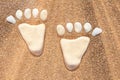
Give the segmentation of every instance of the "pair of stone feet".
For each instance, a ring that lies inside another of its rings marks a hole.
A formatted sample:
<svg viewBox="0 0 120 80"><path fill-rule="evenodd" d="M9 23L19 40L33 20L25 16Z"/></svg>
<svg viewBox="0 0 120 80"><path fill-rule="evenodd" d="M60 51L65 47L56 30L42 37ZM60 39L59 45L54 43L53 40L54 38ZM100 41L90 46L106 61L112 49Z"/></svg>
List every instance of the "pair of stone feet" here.
<svg viewBox="0 0 120 80"><path fill-rule="evenodd" d="M66 66L69 70L73 70L77 68L79 65L81 61L83 55L87 49L90 42L90 38L86 36L82 36L75 39L63 39L63 37L60 41L60 43L62 50L64 59ZM33 25L31 25L26 23L22 23L18 25L18 28L29 49L33 55L40 56L42 52L43 48L45 35L45 31L46 27L45 24ZM11 15L6 18L7 21L14 24L16 23L16 20L21 20L23 16L27 19L30 19L32 17L36 18L39 17L42 21L46 21L47 19L48 14L47 10L42 10L40 13L39 10L36 8L32 9L32 10L28 8L24 10L24 12L20 11L22 10L17 10L16 13L16 18ZM66 24L66 28L62 25L61 24L57 25L56 29L58 36L62 36L66 33L64 32L67 31L70 33L73 31L77 32L75 33L80 33L83 29L81 28L84 28L84 30L86 33L90 33L92 29L92 27L90 23L85 23L83 27L82 26L80 22L75 22L74 25L72 23L68 23ZM95 28L92 32L92 36L95 36L101 33L102 31L103 30L99 28Z"/></svg>

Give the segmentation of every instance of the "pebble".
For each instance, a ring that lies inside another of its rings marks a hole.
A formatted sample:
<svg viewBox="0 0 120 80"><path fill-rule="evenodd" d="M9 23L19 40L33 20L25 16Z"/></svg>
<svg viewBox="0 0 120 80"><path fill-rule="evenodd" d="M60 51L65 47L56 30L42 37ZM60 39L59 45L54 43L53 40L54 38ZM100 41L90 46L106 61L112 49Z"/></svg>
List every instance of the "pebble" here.
<svg viewBox="0 0 120 80"><path fill-rule="evenodd" d="M16 16L20 21L21 17L22 19L23 13L21 10L17 10L16 12Z"/></svg>
<svg viewBox="0 0 120 80"><path fill-rule="evenodd" d="M27 8L26 10L25 8L24 15L26 19L30 19L31 17L31 9Z"/></svg>
<svg viewBox="0 0 120 80"><path fill-rule="evenodd" d="M66 28L68 32L72 32L73 30L73 24L71 23L67 23L66 26Z"/></svg>
<svg viewBox="0 0 120 80"><path fill-rule="evenodd" d="M92 36L96 36L100 34L101 32L102 34L102 29L97 27L93 30L92 35Z"/></svg>
<svg viewBox="0 0 120 80"><path fill-rule="evenodd" d="M40 14L40 19L44 21L47 20L48 13L47 10L42 10Z"/></svg>
<svg viewBox="0 0 120 80"><path fill-rule="evenodd" d="M37 8L34 8L32 11L33 17L36 18L38 16L39 12Z"/></svg>
<svg viewBox="0 0 120 80"><path fill-rule="evenodd" d="M6 20L11 23L13 24L17 23L16 22L15 18L11 15L7 17Z"/></svg>
<svg viewBox="0 0 120 80"><path fill-rule="evenodd" d="M56 29L59 36L63 36L65 33L65 27L64 29L63 25L57 25L57 28Z"/></svg>
<svg viewBox="0 0 120 80"><path fill-rule="evenodd" d="M82 26L80 22L75 22L74 24L75 32L80 33L82 29Z"/></svg>
<svg viewBox="0 0 120 80"><path fill-rule="evenodd" d="M84 25L85 32L90 32L92 29L92 27L90 23L86 22Z"/></svg>

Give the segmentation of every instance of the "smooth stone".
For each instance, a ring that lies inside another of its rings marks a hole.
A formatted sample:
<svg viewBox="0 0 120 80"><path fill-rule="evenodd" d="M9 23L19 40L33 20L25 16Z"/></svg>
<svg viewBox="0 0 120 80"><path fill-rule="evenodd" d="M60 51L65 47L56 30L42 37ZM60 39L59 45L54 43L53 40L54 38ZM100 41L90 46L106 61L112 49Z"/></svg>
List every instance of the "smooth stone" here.
<svg viewBox="0 0 120 80"><path fill-rule="evenodd" d="M73 30L73 24L71 23L67 23L66 26L66 28L68 32L72 32Z"/></svg>
<svg viewBox="0 0 120 80"><path fill-rule="evenodd" d="M31 9L27 8L26 10L25 8L24 15L26 19L30 19L31 17Z"/></svg>
<svg viewBox="0 0 120 80"><path fill-rule="evenodd" d="M42 10L40 14L40 19L43 21L47 20L48 13L47 10Z"/></svg>
<svg viewBox="0 0 120 80"><path fill-rule="evenodd" d="M82 29L82 26L80 22L75 22L74 24L75 32L80 33Z"/></svg>
<svg viewBox="0 0 120 80"><path fill-rule="evenodd" d="M23 13L21 10L17 10L16 12L16 16L20 21L21 17L22 19Z"/></svg>
<svg viewBox="0 0 120 80"><path fill-rule="evenodd" d="M6 20L10 23L15 24L16 22L15 18L11 15L7 17Z"/></svg>
<svg viewBox="0 0 120 80"><path fill-rule="evenodd" d="M92 29L92 25L90 23L86 22L84 25L85 32L90 32Z"/></svg>
<svg viewBox="0 0 120 80"><path fill-rule="evenodd" d="M18 26L18 27L21 34L27 45L29 49L33 54L34 55L38 56L41 55L43 48L44 43L45 29L45 24L34 25L26 24L28 23L23 23Z"/></svg>
<svg viewBox="0 0 120 80"><path fill-rule="evenodd" d="M86 51L88 47L90 40L90 38L89 37L81 36L83 37L78 37L80 38L69 40L71 39L61 39L60 43L61 45L62 50L65 62L65 64L68 70L75 70L79 65L81 61L82 57Z"/></svg>
<svg viewBox="0 0 120 80"><path fill-rule="evenodd" d="M97 27L93 30L92 35L92 36L96 36L100 34L101 32L102 34L102 29Z"/></svg>
<svg viewBox="0 0 120 80"><path fill-rule="evenodd" d="M63 36L65 33L65 27L64 29L63 25L57 25L57 28L56 29L59 36Z"/></svg>
<svg viewBox="0 0 120 80"><path fill-rule="evenodd" d="M35 8L32 10L32 14L35 19L38 15L39 13L39 12L37 8Z"/></svg>

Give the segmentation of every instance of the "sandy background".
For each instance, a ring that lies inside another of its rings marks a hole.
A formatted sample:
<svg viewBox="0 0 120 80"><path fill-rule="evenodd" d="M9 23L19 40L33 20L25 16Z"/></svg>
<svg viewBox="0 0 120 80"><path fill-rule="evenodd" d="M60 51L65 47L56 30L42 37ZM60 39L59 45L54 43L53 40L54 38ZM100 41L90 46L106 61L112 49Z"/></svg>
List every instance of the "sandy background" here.
<svg viewBox="0 0 120 80"><path fill-rule="evenodd" d="M0 80L120 80L120 0L0 0ZM9 14L15 15L16 10L19 9L23 10L26 8L36 8L40 9L38 10L47 9L49 14L48 19L45 23L46 25L46 32L45 43L43 53L40 57L36 57L32 55L31 54L28 49L17 28L18 24L25 22L32 24L35 24L44 23L40 20L31 18L30 20L22 19L21 21L17 21L17 24L13 25L6 22L5 19ZM82 35L90 36L91 41L88 49L86 53L83 57L82 61L78 69L72 72L67 70L64 64L64 62L60 46L59 41L62 38L68 38L72 39L76 38ZM78 21L82 23L83 24L88 21L92 24L93 28L97 26L101 27L103 29L103 33L100 35L95 37L91 37L92 36L83 32L79 34L78 34L74 32L71 34L67 32L66 33L64 37L58 37L56 31L56 26L57 24L61 24L65 25L68 21L73 23L75 22Z"/></svg>

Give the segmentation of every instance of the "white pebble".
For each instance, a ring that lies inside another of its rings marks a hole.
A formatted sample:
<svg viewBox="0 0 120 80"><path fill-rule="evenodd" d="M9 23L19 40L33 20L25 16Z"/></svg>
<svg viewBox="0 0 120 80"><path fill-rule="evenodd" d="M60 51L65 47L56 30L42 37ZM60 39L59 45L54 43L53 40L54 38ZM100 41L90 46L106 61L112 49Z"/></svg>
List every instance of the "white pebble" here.
<svg viewBox="0 0 120 80"><path fill-rule="evenodd" d="M40 16L41 20L45 21L47 18L48 14L47 10L42 10L40 14Z"/></svg>
<svg viewBox="0 0 120 80"><path fill-rule="evenodd" d="M80 33L82 29L82 26L80 22L75 22L74 26L75 30L75 32Z"/></svg>
<svg viewBox="0 0 120 80"><path fill-rule="evenodd" d="M37 8L34 8L32 11L33 17L36 18L37 17L39 12Z"/></svg>
<svg viewBox="0 0 120 80"><path fill-rule="evenodd" d="M64 29L63 25L57 25L57 28L56 29L59 36L63 36L65 33L65 27Z"/></svg>
<svg viewBox="0 0 120 80"><path fill-rule="evenodd" d="M97 27L93 30L92 35L93 36L95 36L100 34L101 32L102 34L102 29L101 28L97 28Z"/></svg>
<svg viewBox="0 0 120 80"><path fill-rule="evenodd" d="M67 23L66 26L68 32L72 32L73 28L73 24L71 23Z"/></svg>
<svg viewBox="0 0 120 80"><path fill-rule="evenodd" d="M26 10L25 8L24 15L26 19L30 19L31 17L31 9L27 8Z"/></svg>
<svg viewBox="0 0 120 80"><path fill-rule="evenodd" d="M6 20L11 23L13 24L17 23L16 22L15 18L11 15L7 17Z"/></svg>
<svg viewBox="0 0 120 80"><path fill-rule="evenodd" d="M86 22L84 25L85 32L88 32L92 30L92 27L90 23Z"/></svg>
<svg viewBox="0 0 120 80"><path fill-rule="evenodd" d="M17 10L16 12L16 16L20 21L21 17L22 19L23 13L21 10Z"/></svg>

